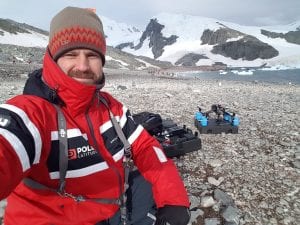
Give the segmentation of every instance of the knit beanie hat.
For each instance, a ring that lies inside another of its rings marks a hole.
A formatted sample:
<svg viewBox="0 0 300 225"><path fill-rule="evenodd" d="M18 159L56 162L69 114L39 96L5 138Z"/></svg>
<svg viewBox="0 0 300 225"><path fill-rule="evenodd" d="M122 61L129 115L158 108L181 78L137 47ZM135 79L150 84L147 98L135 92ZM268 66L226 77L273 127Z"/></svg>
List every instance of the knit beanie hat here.
<svg viewBox="0 0 300 225"><path fill-rule="evenodd" d="M82 8L72 7L66 7L56 15L54 17L51 22L50 27L49 42L48 47L51 54L55 62L60 56L71 50L79 48L85 48L93 50L99 53L102 59L104 65L105 61L106 45L105 36L103 30L103 26L101 21L99 17L91 10L86 9Z"/></svg>

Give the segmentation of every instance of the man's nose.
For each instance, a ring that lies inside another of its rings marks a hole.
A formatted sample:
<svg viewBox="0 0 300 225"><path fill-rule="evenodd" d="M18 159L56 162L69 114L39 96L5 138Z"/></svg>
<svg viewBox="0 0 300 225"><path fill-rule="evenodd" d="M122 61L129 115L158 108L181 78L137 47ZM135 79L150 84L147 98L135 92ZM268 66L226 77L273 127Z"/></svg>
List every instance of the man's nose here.
<svg viewBox="0 0 300 225"><path fill-rule="evenodd" d="M79 55L76 62L76 69L83 72L89 70L89 61L87 56L83 55Z"/></svg>

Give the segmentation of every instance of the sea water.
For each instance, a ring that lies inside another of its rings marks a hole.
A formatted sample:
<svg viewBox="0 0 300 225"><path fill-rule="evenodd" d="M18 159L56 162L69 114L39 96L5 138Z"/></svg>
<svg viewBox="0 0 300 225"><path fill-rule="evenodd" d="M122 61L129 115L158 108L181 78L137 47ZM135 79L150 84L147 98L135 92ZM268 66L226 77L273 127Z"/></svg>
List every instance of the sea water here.
<svg viewBox="0 0 300 225"><path fill-rule="evenodd" d="M216 71L210 72L212 71L194 72L185 72L176 75L179 77L193 78L214 79L219 80L240 81L259 82L263 82L281 84L293 84L300 85L300 69L273 70L268 70L254 69L248 70L234 69L232 70L220 71Z"/></svg>

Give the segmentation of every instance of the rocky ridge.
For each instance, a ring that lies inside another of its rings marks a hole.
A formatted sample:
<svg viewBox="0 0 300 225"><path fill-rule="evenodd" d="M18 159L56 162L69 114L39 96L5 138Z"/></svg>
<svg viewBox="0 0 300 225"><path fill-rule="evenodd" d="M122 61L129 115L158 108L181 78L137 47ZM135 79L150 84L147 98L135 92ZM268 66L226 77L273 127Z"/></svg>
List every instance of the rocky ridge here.
<svg viewBox="0 0 300 225"><path fill-rule="evenodd" d="M253 36L244 34L238 31L225 27L226 28L221 28L215 31L213 31L206 29L201 37L202 45L206 44L210 45L214 45L211 52L215 54L219 54L224 56L229 57L235 60L240 59L247 60L251 61L259 58L264 59L269 59L277 56L279 53L275 48L259 40ZM230 39L238 39L236 40L230 41Z"/></svg>
<svg viewBox="0 0 300 225"><path fill-rule="evenodd" d="M25 23L19 23L15 21L8 19L1 19L0 17L0 28L2 31L0 31L0 35L3 35L3 31L9 32L9 33L13 34L22 33L30 33L30 31L34 31L40 33L40 34L49 35L49 32L43 30L32 26Z"/></svg>
<svg viewBox="0 0 300 225"><path fill-rule="evenodd" d="M298 27L296 31L290 31L286 33L281 33L273 32L262 29L261 30L261 34L262 34L268 37L273 38L284 38L287 42L296 44L300 44L300 27Z"/></svg>
<svg viewBox="0 0 300 225"><path fill-rule="evenodd" d="M209 58L202 54L190 53L185 55L174 63L176 64L174 65L188 66L186 67L196 66L196 63L201 59L207 59Z"/></svg>
<svg viewBox="0 0 300 225"><path fill-rule="evenodd" d="M144 43L145 39L149 39L149 48L152 48L152 52L155 59L161 56L164 50L164 46L171 45L177 41L175 40L179 37L175 35L171 35L170 37L164 37L161 32L164 27L164 25L159 24L157 20L158 19L151 19L145 30L141 36L139 44L134 47L135 51L141 48Z"/></svg>
<svg viewBox="0 0 300 225"><path fill-rule="evenodd" d="M255 225L298 225L300 221L300 138L299 134L300 122L299 117L300 87L293 85L281 85L253 82L229 82L220 80L184 79L153 75L139 71L119 71L106 69L107 81L104 90L110 92L125 104L134 113L150 110L167 118L170 117L180 125L184 124L196 131L193 122L193 117L198 105L207 110L212 104L220 103L236 111L241 121L238 134L201 135L203 145L201 150L174 160L180 171L191 198L192 217L191 224L198 225ZM1 83L1 104L6 99L22 92L25 76L8 79ZM1 202L0 216L6 203Z"/></svg>

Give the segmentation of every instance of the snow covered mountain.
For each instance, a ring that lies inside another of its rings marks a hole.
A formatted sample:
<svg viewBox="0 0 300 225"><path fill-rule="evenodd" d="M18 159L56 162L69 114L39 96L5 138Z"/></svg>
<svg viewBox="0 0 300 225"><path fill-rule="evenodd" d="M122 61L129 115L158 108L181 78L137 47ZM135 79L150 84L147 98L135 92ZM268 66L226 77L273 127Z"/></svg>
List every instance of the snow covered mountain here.
<svg viewBox="0 0 300 225"><path fill-rule="evenodd" d="M176 65L193 66L221 64L226 64L227 66L254 67L265 65L274 66L300 67L300 21L284 26L263 27L245 26L209 18L175 14L162 13L151 19L140 39L134 41L121 49L133 54L142 55L162 60L166 60L171 62Z"/></svg>
<svg viewBox="0 0 300 225"><path fill-rule="evenodd" d="M192 67L206 65L225 65L233 67L257 67L265 65L276 67L285 66L291 68L300 68L300 21L284 26L261 27L249 26L245 26L209 18L176 14L162 13L150 19L150 20L143 31L139 30L133 26L117 22L101 15L108 45L112 46L110 53L117 49L118 54L113 53L112 55L124 55L120 50L130 53L125 57L145 56L157 60L170 62L174 65ZM9 20L0 19L0 44L8 44L29 47L40 47L45 48L48 41L48 32L33 27L28 25L19 23ZM108 60L113 60L113 56L109 55Z"/></svg>

